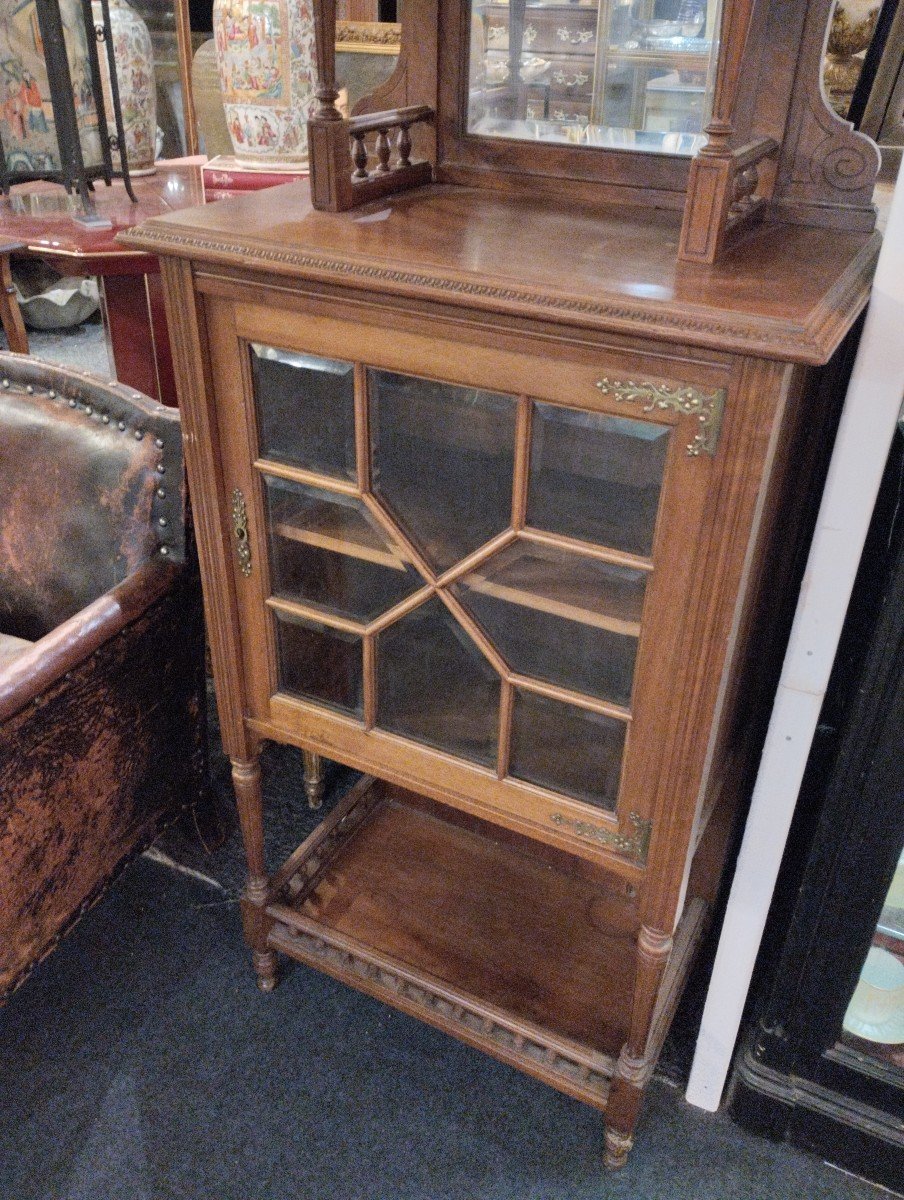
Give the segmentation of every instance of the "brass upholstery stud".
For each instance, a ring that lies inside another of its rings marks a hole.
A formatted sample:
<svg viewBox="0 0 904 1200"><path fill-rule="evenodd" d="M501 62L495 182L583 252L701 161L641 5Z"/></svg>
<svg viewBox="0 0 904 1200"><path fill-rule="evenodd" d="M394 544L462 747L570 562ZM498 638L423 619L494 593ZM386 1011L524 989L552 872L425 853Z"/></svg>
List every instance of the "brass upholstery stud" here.
<svg viewBox="0 0 904 1200"><path fill-rule="evenodd" d="M120 431L124 431L126 430L126 426L125 422L121 421L120 421L117 426Z"/></svg>

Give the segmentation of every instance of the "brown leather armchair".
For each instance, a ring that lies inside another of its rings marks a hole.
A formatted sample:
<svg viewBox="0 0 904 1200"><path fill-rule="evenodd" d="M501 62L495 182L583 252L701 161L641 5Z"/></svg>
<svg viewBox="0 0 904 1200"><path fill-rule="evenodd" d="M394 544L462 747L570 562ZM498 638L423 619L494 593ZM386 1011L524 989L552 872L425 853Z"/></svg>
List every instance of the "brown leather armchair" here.
<svg viewBox="0 0 904 1200"><path fill-rule="evenodd" d="M179 414L127 388L16 355L0 354L0 998L15 987L129 860L153 839L166 819L205 795L204 666L200 588L192 554L187 554Z"/></svg>

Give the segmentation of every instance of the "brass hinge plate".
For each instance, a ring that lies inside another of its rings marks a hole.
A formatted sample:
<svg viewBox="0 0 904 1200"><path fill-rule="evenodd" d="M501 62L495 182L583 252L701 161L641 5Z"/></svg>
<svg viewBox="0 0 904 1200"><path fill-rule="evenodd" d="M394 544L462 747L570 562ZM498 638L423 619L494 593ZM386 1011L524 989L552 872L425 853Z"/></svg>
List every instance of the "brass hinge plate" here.
<svg viewBox="0 0 904 1200"><path fill-rule="evenodd" d="M702 454L715 455L719 437L726 395L725 389L706 391L688 385L670 386L656 383L616 380L605 377L595 383L601 393L626 403L641 403L646 414L659 410L697 416L699 426L694 438L686 447L689 456L696 457Z"/></svg>
<svg viewBox="0 0 904 1200"><path fill-rule="evenodd" d="M652 821L633 811L629 816L629 821L634 830L633 834L629 835L589 822L570 818L558 813L551 814L550 821L555 825L583 839L592 841L624 854L641 864L646 864L652 830Z"/></svg>

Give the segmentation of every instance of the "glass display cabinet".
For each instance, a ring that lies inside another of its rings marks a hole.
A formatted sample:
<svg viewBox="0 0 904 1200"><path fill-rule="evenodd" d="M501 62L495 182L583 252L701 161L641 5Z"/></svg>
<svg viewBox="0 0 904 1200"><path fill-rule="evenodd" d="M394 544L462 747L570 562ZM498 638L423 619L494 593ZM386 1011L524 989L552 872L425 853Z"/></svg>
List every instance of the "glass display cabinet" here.
<svg viewBox="0 0 904 1200"><path fill-rule="evenodd" d="M904 424L898 423L809 762L757 972L749 1025L741 1039L731 1090L731 1115L750 1129L800 1145L877 1184L898 1190L904 1177L904 931L904 776L899 745L904 706L904 528L899 507L904 456Z"/></svg>
<svg viewBox="0 0 904 1200"><path fill-rule="evenodd" d="M333 6L317 5L318 105L309 122L312 180L148 222L126 240L160 256L166 281L223 739L232 763L249 869L242 916L261 988L273 988L280 953L328 972L606 1112L606 1162L625 1163L642 1100L718 887L733 817L750 786L799 568L853 328L866 302L877 245L870 198L876 150L824 107L817 82L829 3L539 5L413 1L406 6L397 72L347 120L335 109ZM275 874L265 870L259 751L266 738L303 749L314 782L322 755L364 771L363 778Z"/></svg>

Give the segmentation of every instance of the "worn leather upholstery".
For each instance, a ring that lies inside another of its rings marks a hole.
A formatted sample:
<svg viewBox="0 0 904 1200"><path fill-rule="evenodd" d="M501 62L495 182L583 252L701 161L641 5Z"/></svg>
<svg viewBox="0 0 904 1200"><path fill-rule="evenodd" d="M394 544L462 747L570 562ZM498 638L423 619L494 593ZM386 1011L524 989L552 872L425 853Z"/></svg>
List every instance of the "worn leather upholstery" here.
<svg viewBox="0 0 904 1200"><path fill-rule="evenodd" d="M16 355L0 355L0 997L17 985L131 857L155 836L164 820L205 793L203 624L196 566L186 547L179 414L129 390Z"/></svg>
<svg viewBox="0 0 904 1200"><path fill-rule="evenodd" d="M2 434L0 441L0 633L36 640L121 581L157 552L160 540L153 524L161 487L179 501L181 478L167 478L165 460L178 451L178 428L146 405L128 414L129 395L92 382L56 371L39 387L37 360L22 360L31 365L17 387L10 383L0 391ZM178 452L171 465L178 470ZM91 395L79 394L88 386Z"/></svg>

